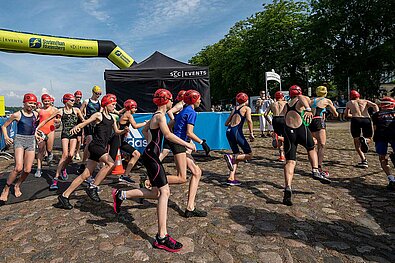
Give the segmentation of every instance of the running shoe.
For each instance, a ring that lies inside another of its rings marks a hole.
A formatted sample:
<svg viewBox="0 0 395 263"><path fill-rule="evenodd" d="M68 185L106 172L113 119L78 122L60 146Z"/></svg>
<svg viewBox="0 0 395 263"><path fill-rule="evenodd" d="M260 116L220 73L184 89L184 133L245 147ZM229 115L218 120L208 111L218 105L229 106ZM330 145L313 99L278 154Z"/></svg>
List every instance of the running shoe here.
<svg viewBox="0 0 395 263"><path fill-rule="evenodd" d="M158 234L157 234L153 243L154 248L163 249L170 252L176 252L180 251L183 246L180 242L178 242L174 239L168 234L162 239L161 240Z"/></svg>
<svg viewBox="0 0 395 263"><path fill-rule="evenodd" d="M274 134L274 138L273 136L272 144L273 148L278 148L278 136L275 132Z"/></svg>
<svg viewBox="0 0 395 263"><path fill-rule="evenodd" d="M386 188L387 188L387 190L391 191L395 191L395 181L389 181L389 183Z"/></svg>
<svg viewBox="0 0 395 263"><path fill-rule="evenodd" d="M70 203L68 198L64 197L62 194L58 196L59 206L61 208L69 210L73 208L73 207Z"/></svg>
<svg viewBox="0 0 395 263"><path fill-rule="evenodd" d="M101 200L98 194L98 187L89 187L85 189L85 190L87 194L92 200L96 202L100 202Z"/></svg>
<svg viewBox="0 0 395 263"><path fill-rule="evenodd" d="M364 137L360 137L359 139L361 150L363 153L367 153L369 149L369 147L367 141Z"/></svg>
<svg viewBox="0 0 395 263"><path fill-rule="evenodd" d="M227 180L226 184L232 186L237 186L241 185L240 181L236 180Z"/></svg>
<svg viewBox="0 0 395 263"><path fill-rule="evenodd" d="M88 183L89 186L94 183L94 178L91 176L90 176L85 180L83 180L87 183Z"/></svg>
<svg viewBox="0 0 395 263"><path fill-rule="evenodd" d="M75 155L74 159L77 160L81 160L81 158L79 154L78 154L76 155Z"/></svg>
<svg viewBox="0 0 395 263"><path fill-rule="evenodd" d="M278 161L282 162L286 162L284 161L286 160L284 156L280 156L278 159Z"/></svg>
<svg viewBox="0 0 395 263"><path fill-rule="evenodd" d="M57 178L54 178L52 183L49 188L51 191L58 190L58 188L59 188L57 184L58 182Z"/></svg>
<svg viewBox="0 0 395 263"><path fill-rule="evenodd" d="M82 174L84 172L85 168L85 164L81 164L77 171L78 174Z"/></svg>
<svg viewBox="0 0 395 263"><path fill-rule="evenodd" d="M331 182L331 180L330 179L323 176L320 172L316 171L311 173L313 174L312 175L313 179L318 180L322 183L325 184L330 184Z"/></svg>
<svg viewBox="0 0 395 263"><path fill-rule="evenodd" d="M195 217L205 217L207 216L207 212L202 210L199 210L195 208L193 211L187 210L186 208L184 215L186 218Z"/></svg>
<svg viewBox="0 0 395 263"><path fill-rule="evenodd" d="M64 169L61 171L60 178L61 180L66 181L68 179L68 175L66 169Z"/></svg>
<svg viewBox="0 0 395 263"><path fill-rule="evenodd" d="M329 176L329 172L327 171L325 171L321 169L319 169L319 172L323 177L328 178Z"/></svg>
<svg viewBox="0 0 395 263"><path fill-rule="evenodd" d="M41 169L37 169L37 170L34 176L37 178L40 178L42 175Z"/></svg>
<svg viewBox="0 0 395 263"><path fill-rule="evenodd" d="M47 160L48 164L49 163L53 160L53 154L51 151L48 155Z"/></svg>
<svg viewBox="0 0 395 263"><path fill-rule="evenodd" d="M131 177L125 175L121 175L119 178L119 182L123 182L131 184L136 182L130 178Z"/></svg>
<svg viewBox="0 0 395 263"><path fill-rule="evenodd" d="M225 153L224 158L225 160L229 170L232 171L233 171L233 158L230 156L232 155L226 154Z"/></svg>
<svg viewBox="0 0 395 263"><path fill-rule="evenodd" d="M368 164L367 160L363 160L363 161L357 164L357 167L364 168L368 168Z"/></svg>
<svg viewBox="0 0 395 263"><path fill-rule="evenodd" d="M112 191L113 203L114 212L117 214L120 212L120 208L123 201L120 197L121 191L122 190L118 190L114 188Z"/></svg>
<svg viewBox="0 0 395 263"><path fill-rule="evenodd" d="M292 200L292 191L290 189L286 189L284 190L283 203L284 205L291 206L293 205Z"/></svg>

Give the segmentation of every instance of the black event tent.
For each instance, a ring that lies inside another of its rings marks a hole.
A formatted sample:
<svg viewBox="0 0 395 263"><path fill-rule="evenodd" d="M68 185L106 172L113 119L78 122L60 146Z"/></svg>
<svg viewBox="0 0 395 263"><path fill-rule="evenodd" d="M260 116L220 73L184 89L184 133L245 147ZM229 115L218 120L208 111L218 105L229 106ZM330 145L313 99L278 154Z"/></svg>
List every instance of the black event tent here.
<svg viewBox="0 0 395 263"><path fill-rule="evenodd" d="M129 68L117 70L105 70L106 92L117 95L118 104L122 105L128 99L132 99L136 101L138 105L138 112L153 112L157 109L152 100L154 92L159 88L165 88L172 92L174 100L181 89L182 90L194 89L200 92L202 102L197 111L210 111L211 105L209 75L208 67L195 66L181 62L166 56L160 52L156 51L149 57L140 63Z"/></svg>

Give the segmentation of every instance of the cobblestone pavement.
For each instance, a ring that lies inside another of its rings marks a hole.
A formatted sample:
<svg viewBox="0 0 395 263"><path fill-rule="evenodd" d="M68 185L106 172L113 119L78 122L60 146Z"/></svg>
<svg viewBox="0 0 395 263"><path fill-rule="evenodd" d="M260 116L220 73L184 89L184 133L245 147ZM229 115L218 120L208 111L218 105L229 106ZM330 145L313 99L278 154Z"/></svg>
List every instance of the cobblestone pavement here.
<svg viewBox="0 0 395 263"><path fill-rule="evenodd" d="M71 201L75 208L69 211L55 208L56 196L4 206L0 207L0 262L141 262L315 262L395 262L395 212L394 201L395 193L386 191L386 178L379 166L378 158L372 151L368 153L369 169L361 169L354 166L358 159L353 147L347 123L329 123L328 128L329 134L326 155L327 163L333 182L330 186L324 185L310 178L310 169L304 149L299 149L297 170L294 180L294 206L288 207L281 204L283 179L282 164L277 162L269 139L258 138L252 145L255 155L251 163L241 164L239 175L242 185L230 187L224 185L228 171L221 152L213 152L209 161L200 156L197 161L204 171L197 198L197 207L208 211L208 218L185 218L181 216L186 204L188 185L171 186L168 221L169 232L185 246L180 253L170 253L152 248L151 244L157 230L156 215L156 201L145 201L141 204L132 200L124 202L120 216L113 214L110 186L103 186L100 195L103 200L98 204L93 203L83 191L76 192ZM174 163L166 163L166 170L172 174L175 170ZM139 169L133 176L137 181L139 174ZM11 167L2 160L2 167Z"/></svg>

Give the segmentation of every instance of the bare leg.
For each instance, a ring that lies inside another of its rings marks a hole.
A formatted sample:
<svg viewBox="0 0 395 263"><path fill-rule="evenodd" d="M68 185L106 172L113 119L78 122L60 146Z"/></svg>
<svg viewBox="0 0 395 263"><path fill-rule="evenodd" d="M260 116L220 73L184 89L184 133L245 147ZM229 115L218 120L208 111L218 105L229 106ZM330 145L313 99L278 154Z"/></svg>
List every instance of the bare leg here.
<svg viewBox="0 0 395 263"><path fill-rule="evenodd" d="M159 160L162 162L165 157L169 154L170 150L168 149L163 149L159 156Z"/></svg>
<svg viewBox="0 0 395 263"><path fill-rule="evenodd" d="M76 189L92 174L97 164L98 163L92 160L90 160L87 162L87 166L82 174L75 178L71 184L66 190L63 194L64 197L69 198L69 197L75 190Z"/></svg>
<svg viewBox="0 0 395 263"><path fill-rule="evenodd" d="M248 160L251 160L252 156L252 153L248 154L237 154L233 156L235 156L234 159L233 171L230 172L228 179L229 180L233 181L236 180L236 172L239 161L240 162Z"/></svg>
<svg viewBox="0 0 395 263"><path fill-rule="evenodd" d="M379 155L379 159L381 166L381 167L386 174L387 176L391 175L390 166L388 164L388 158L387 160L386 155Z"/></svg>
<svg viewBox="0 0 395 263"><path fill-rule="evenodd" d="M24 158L24 149L22 148L16 148L15 151L14 155L15 157L15 166L13 170L11 172L8 178L5 186L0 197L0 201L4 201L5 203L8 199L9 191L9 185L11 185L15 180L18 174L23 170Z"/></svg>
<svg viewBox="0 0 395 263"><path fill-rule="evenodd" d="M194 158L188 156L187 159L187 165L190 170L191 170L192 174L192 176L190 180L188 196L187 210L193 211L195 208L195 200L198 186L201 176L202 172L198 165L196 165L193 159Z"/></svg>
<svg viewBox="0 0 395 263"><path fill-rule="evenodd" d="M308 155L311 166L313 171L316 170L318 170L318 162L317 151L316 153L315 149L311 149L313 150L308 151Z"/></svg>
<svg viewBox="0 0 395 263"><path fill-rule="evenodd" d="M159 195L159 196L157 208L158 226L158 233L160 237L164 237L167 233L167 219L168 201L170 194L170 189L168 184L167 184L159 189L160 194Z"/></svg>
<svg viewBox="0 0 395 263"><path fill-rule="evenodd" d="M284 166L284 173L285 183L285 187L287 187L291 188L292 181L294 174L294 170L296 165L296 161L292 160L287 160L285 165Z"/></svg>
<svg viewBox="0 0 395 263"><path fill-rule="evenodd" d="M25 151L23 171L20 178L17 181L14 187L16 197L20 197L22 194L21 190L20 192L20 187L22 183L26 180L27 176L30 174L31 170L35 157L35 151Z"/></svg>
<svg viewBox="0 0 395 263"><path fill-rule="evenodd" d="M359 138L354 138L353 141L354 139L354 143L355 149L361 159L361 161L367 160L366 159L364 153L361 151L360 146Z"/></svg>
<svg viewBox="0 0 395 263"><path fill-rule="evenodd" d="M97 187L114 168L115 167L115 163L114 161L109 154L105 154L101 157L100 157L99 161L104 163L105 164L100 170L97 174L95 178L95 184Z"/></svg>
<svg viewBox="0 0 395 263"><path fill-rule="evenodd" d="M132 153L130 161L129 161L125 171L125 175L128 176L133 168L140 157L141 154L140 154L137 150Z"/></svg>
<svg viewBox="0 0 395 263"><path fill-rule="evenodd" d="M176 165L177 175L175 176L167 176L168 183L171 184L182 184L187 182L187 158L186 153L180 153L175 155L174 156L175 163Z"/></svg>

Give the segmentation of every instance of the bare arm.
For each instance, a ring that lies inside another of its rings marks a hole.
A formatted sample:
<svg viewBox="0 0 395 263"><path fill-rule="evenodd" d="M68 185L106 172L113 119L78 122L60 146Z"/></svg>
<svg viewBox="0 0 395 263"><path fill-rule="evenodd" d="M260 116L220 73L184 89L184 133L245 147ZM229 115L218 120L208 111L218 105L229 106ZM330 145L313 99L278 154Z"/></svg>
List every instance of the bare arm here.
<svg viewBox="0 0 395 263"><path fill-rule="evenodd" d="M113 124L113 128L116 135L121 135L126 133L129 132L129 127L126 127L122 130L118 129L118 126L115 120L114 120Z"/></svg>
<svg viewBox="0 0 395 263"><path fill-rule="evenodd" d="M86 111L87 103L88 102L84 101L81 106L80 110L84 117L85 115L86 117Z"/></svg>
<svg viewBox="0 0 395 263"><path fill-rule="evenodd" d="M372 102L368 100L367 101L368 107L372 107L373 108L373 112L378 112L379 110L379 108L377 104Z"/></svg>
<svg viewBox="0 0 395 263"><path fill-rule="evenodd" d="M128 119L133 128L136 129L143 127L147 122L148 121L145 121L141 123L136 123L136 122L131 114L128 117Z"/></svg>
<svg viewBox="0 0 395 263"><path fill-rule="evenodd" d="M253 130L253 124L251 114L251 108L247 107L245 116L246 116L247 123L250 134L250 141L254 141L255 137L254 139Z"/></svg>
<svg viewBox="0 0 395 263"><path fill-rule="evenodd" d="M225 126L228 126L230 124L232 116L233 116L235 109L233 109L227 119L225 123Z"/></svg>
<svg viewBox="0 0 395 263"><path fill-rule="evenodd" d="M9 119L7 119L5 123L1 126L1 129L4 136L5 141L7 145L11 145L13 142L13 141L8 135L7 131L7 127L15 120L19 121L21 117L21 112L19 111L17 112L12 114Z"/></svg>
<svg viewBox="0 0 395 263"><path fill-rule="evenodd" d="M58 115L61 115L62 117L63 114L61 110L59 110L61 109L57 110L48 118L42 122L37 126L36 131L37 131L47 123Z"/></svg>
<svg viewBox="0 0 395 263"><path fill-rule="evenodd" d="M334 106L332 101L328 99L329 104L328 104L330 112L336 117L338 117L339 114L338 113L335 107Z"/></svg>
<svg viewBox="0 0 395 263"><path fill-rule="evenodd" d="M179 112L181 111L183 107L182 104L177 103L177 104L168 111L167 114L169 116L170 120L174 120L174 114Z"/></svg>
<svg viewBox="0 0 395 263"><path fill-rule="evenodd" d="M179 144L186 147L191 150L196 151L196 147L193 142L191 142L189 143L181 139L172 133L168 127L167 123L166 122L166 118L162 115L157 117L159 117L159 124L158 122L161 131L166 139L174 143Z"/></svg>
<svg viewBox="0 0 395 263"><path fill-rule="evenodd" d="M149 141L149 132L148 132L151 120L150 120L147 122L146 123L142 131L143 134L146 140Z"/></svg>
<svg viewBox="0 0 395 263"><path fill-rule="evenodd" d="M351 118L353 116L350 114L349 101L346 105L346 108L344 112L344 116L347 118Z"/></svg>
<svg viewBox="0 0 395 263"><path fill-rule="evenodd" d="M193 131L194 129L194 125L190 124L187 124L187 127L186 134L189 138L198 143L201 144L203 143L203 140L199 138L196 134L195 135Z"/></svg>
<svg viewBox="0 0 395 263"><path fill-rule="evenodd" d="M102 114L100 112L96 112L88 119L72 128L70 131L71 134L77 134L83 128L89 124L94 122L98 122L102 121Z"/></svg>
<svg viewBox="0 0 395 263"><path fill-rule="evenodd" d="M81 109L75 108L74 109L77 115L82 122L86 120L85 119L84 116L83 116L81 111L79 110Z"/></svg>

